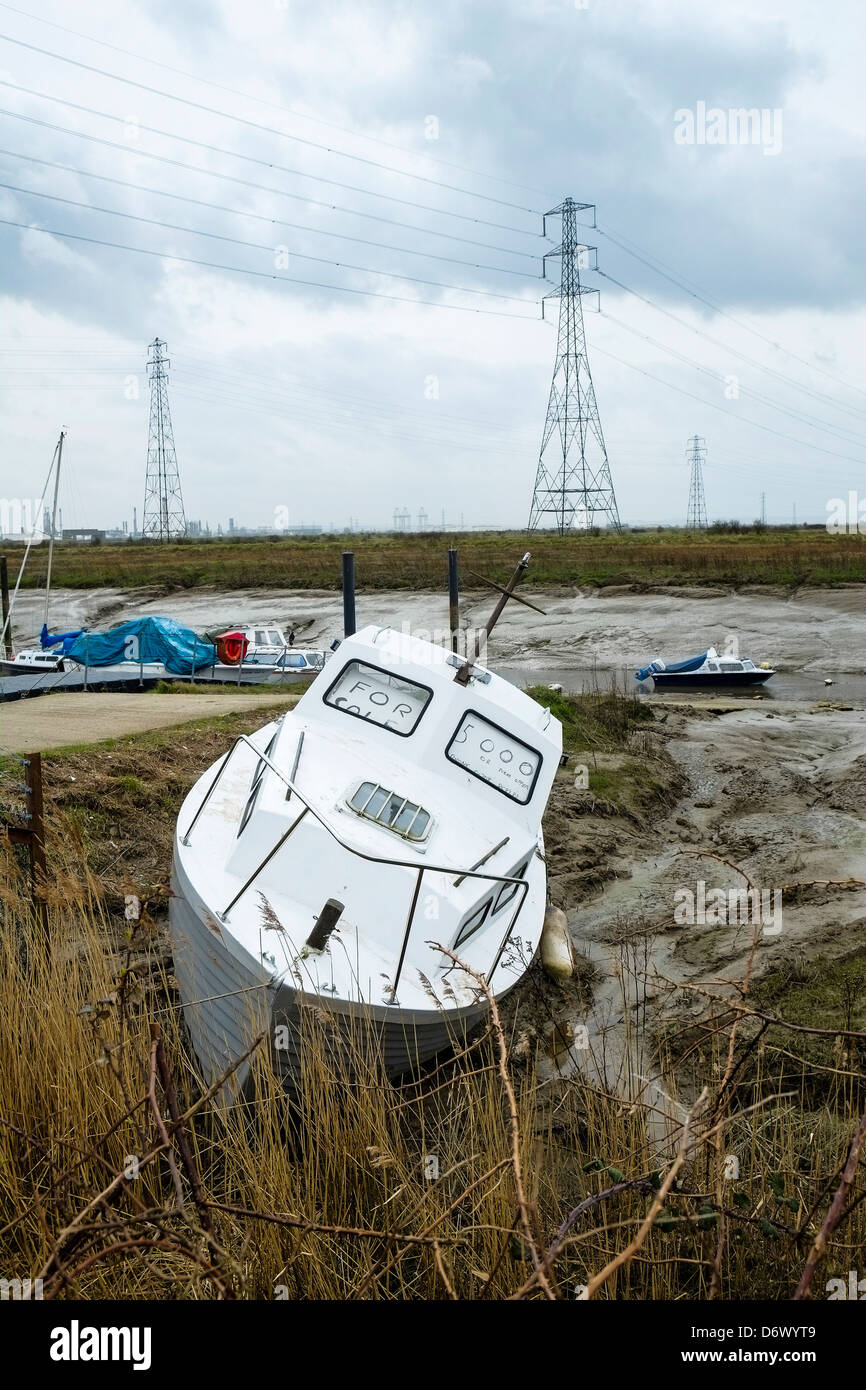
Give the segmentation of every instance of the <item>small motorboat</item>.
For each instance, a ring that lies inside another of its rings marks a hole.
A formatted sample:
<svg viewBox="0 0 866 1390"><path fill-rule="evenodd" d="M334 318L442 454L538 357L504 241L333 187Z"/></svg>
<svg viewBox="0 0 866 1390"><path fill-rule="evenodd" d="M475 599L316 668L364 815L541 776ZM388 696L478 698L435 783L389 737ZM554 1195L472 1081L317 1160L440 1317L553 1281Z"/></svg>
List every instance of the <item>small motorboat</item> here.
<svg viewBox="0 0 866 1390"><path fill-rule="evenodd" d="M284 630L274 623L261 626L239 627L210 635L215 645L220 664L231 666L262 666L281 673L312 674L322 669L325 662L325 652L318 650L294 647L294 633L287 638Z"/></svg>
<svg viewBox="0 0 866 1390"><path fill-rule="evenodd" d="M38 672L63 672L66 668L62 653L34 648L20 649L13 658L0 659L0 676L32 675Z"/></svg>
<svg viewBox="0 0 866 1390"><path fill-rule="evenodd" d="M659 658L655 659L647 666L636 671L635 678L640 681L652 679L656 687L681 688L724 688L762 685L776 673L766 662L756 666L752 661L719 654L711 647L705 653L677 663L668 664Z"/></svg>
<svg viewBox="0 0 866 1390"><path fill-rule="evenodd" d="M380 1049L389 1074L399 1074L456 1042L489 1007L483 993L454 957L485 979L494 998L502 996L525 975L539 946L546 905L546 876L541 821L562 752L562 726L549 710L477 662L479 650L465 658L406 633L370 626L344 640L295 706L251 736L242 735L193 787L180 810L175 839L170 916L174 969L194 1050L211 1084L246 1054L258 1032L268 1035L273 1063L290 1093L301 1078L301 1010L306 1003ZM250 1063L244 1059L231 1080L232 1091L244 1084Z"/></svg>

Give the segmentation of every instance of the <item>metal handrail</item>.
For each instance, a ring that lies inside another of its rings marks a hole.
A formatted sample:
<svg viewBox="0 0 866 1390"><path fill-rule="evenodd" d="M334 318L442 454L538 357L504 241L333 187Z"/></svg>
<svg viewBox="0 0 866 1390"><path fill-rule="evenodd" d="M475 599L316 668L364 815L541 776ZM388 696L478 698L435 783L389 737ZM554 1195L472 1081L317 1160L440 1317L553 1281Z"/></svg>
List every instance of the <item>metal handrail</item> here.
<svg viewBox="0 0 866 1390"><path fill-rule="evenodd" d="M273 763L267 753L259 749L247 735L239 734L222 760L217 772L181 841L184 846L188 846L192 832L238 745L243 743L249 746L260 761L273 771L289 790L298 797L304 809L261 862L220 916L225 922L229 912L308 812L345 851L367 861L387 866L408 868L418 875L409 912L393 985L391 1003L396 1003L396 992L406 954L423 877L426 872L441 873L446 876L457 875L461 881L466 878L478 879L500 884L516 884L519 891L518 903L496 955L487 979L489 983L498 965L529 891L527 878L483 873L477 869L460 869L454 866L425 864L368 853L347 842L322 814L316 810L290 777Z"/></svg>

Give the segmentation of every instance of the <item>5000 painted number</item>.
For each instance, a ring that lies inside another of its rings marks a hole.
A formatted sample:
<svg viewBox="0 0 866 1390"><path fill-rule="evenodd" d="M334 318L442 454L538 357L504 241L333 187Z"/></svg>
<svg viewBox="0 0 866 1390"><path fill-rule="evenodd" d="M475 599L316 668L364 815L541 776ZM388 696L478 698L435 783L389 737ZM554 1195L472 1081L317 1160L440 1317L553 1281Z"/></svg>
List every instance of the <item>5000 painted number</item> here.
<svg viewBox="0 0 866 1390"><path fill-rule="evenodd" d="M466 713L446 749L446 756L452 761L511 798L523 804L529 802L541 762L540 754L520 740L478 715Z"/></svg>

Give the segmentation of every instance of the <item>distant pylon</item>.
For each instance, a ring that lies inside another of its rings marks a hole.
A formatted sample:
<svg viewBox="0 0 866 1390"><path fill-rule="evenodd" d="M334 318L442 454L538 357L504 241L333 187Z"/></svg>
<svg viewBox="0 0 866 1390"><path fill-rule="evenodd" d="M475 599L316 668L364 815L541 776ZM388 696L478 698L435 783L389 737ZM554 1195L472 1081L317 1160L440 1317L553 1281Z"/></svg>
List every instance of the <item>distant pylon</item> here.
<svg viewBox="0 0 866 1390"><path fill-rule="evenodd" d="M162 541L186 536L186 524L172 428L167 388L169 360L166 354L167 343L157 338L149 345L148 372L151 388L150 416L144 508L141 534L143 538Z"/></svg>
<svg viewBox="0 0 866 1390"><path fill-rule="evenodd" d="M689 439L687 449L687 458L691 466L687 522L687 530L707 529L707 519L702 468L707 454L705 438L695 435Z"/></svg>
<svg viewBox="0 0 866 1390"><path fill-rule="evenodd" d="M580 204L568 198L544 217L544 232L547 217L561 216L561 245L544 257L561 257L561 289L544 297L560 299L557 351L528 526L530 532L549 524L563 534L573 529L586 530L597 524L598 519L620 531L620 522L588 359L581 296L596 291L580 285L579 265L587 265L589 248L578 238L576 213L592 205Z"/></svg>

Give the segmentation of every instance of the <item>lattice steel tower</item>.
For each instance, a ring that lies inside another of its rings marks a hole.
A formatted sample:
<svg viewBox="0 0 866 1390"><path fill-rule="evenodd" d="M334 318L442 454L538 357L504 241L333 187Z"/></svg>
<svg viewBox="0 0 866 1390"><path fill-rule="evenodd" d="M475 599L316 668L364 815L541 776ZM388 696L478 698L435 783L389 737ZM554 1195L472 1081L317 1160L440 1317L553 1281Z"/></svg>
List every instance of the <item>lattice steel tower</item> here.
<svg viewBox="0 0 866 1390"><path fill-rule="evenodd" d="M185 536L186 524L168 400L168 368L170 364L166 353L167 343L157 338L149 346L148 371L151 389L148 453L142 532L142 538L163 541Z"/></svg>
<svg viewBox="0 0 866 1390"><path fill-rule="evenodd" d="M587 530L600 521L620 531L621 527L588 359L581 296L597 291L580 285L579 268L589 249L578 237L576 214L590 206L568 198L544 217L544 233L548 216L561 216L561 245L544 257L561 257L561 289L544 297L560 299L557 351L528 527L530 531L552 524L562 535L573 529Z"/></svg>
<svg viewBox="0 0 866 1390"><path fill-rule="evenodd" d="M687 457L691 467L687 523L687 529L707 529L707 519L703 479L703 465L707 454L705 438L695 435L688 440Z"/></svg>

